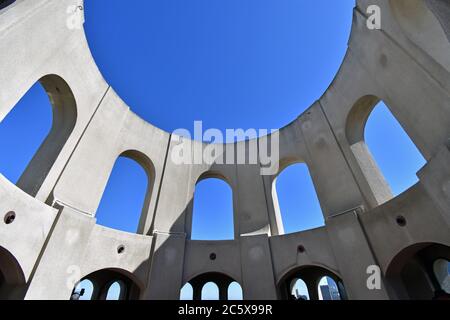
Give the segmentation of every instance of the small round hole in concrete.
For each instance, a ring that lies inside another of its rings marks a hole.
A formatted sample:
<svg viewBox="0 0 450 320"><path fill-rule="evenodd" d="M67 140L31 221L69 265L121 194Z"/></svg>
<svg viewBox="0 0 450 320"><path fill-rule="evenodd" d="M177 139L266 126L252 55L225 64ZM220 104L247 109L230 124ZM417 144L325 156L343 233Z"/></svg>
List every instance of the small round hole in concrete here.
<svg viewBox="0 0 450 320"><path fill-rule="evenodd" d="M217 257L215 253L211 253L209 257L211 258L209 259L213 261L216 260Z"/></svg>
<svg viewBox="0 0 450 320"><path fill-rule="evenodd" d="M119 247L118 245L117 252L118 254L122 254L125 250L125 246L124 245L120 245Z"/></svg>
<svg viewBox="0 0 450 320"><path fill-rule="evenodd" d="M399 216L396 217L396 222L399 226L403 227L406 226L407 222L404 216L399 215Z"/></svg>
<svg viewBox="0 0 450 320"><path fill-rule="evenodd" d="M299 245L297 248L298 252L300 253L304 253L306 250L304 246L303 245Z"/></svg>
<svg viewBox="0 0 450 320"><path fill-rule="evenodd" d="M4 222L5 224L9 224L13 223L16 217L16 215L14 211L11 211L7 213L4 218Z"/></svg>

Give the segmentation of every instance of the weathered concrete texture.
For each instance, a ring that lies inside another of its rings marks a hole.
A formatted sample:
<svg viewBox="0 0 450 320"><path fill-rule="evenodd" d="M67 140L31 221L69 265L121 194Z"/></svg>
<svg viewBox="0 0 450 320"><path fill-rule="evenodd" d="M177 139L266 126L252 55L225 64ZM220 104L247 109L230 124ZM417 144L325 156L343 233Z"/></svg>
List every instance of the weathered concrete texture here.
<svg viewBox="0 0 450 320"><path fill-rule="evenodd" d="M212 164L175 164L169 155L182 142L194 150L205 145L169 134L138 118L105 81L93 61L83 29L69 29L67 23L69 6L82 15L82 0L17 0L0 9L0 119L5 118L19 100L36 81L40 81L48 93L53 106L54 122L52 130L15 187L0 175L0 299L70 299L75 284L82 279L90 279L94 285L94 298L104 299L111 282L120 281L124 299L178 299L181 287L188 282L193 285L195 298L199 298L201 287L208 280L217 281L221 298L227 298L226 288L233 279L242 285L244 299L289 299L293 279L302 278L307 285L311 299L318 298L317 286L321 276L330 276L337 282L342 297L353 299L429 299L440 286L431 264L438 258L450 259L450 83L450 3L445 0L358 0L355 8L353 25L346 56L337 75L324 95L294 121L279 131L280 151L279 170L270 176L261 176L262 159L251 165L226 165L217 160L222 155L232 155L243 143L227 145ZM419 182L395 199L364 141L364 126L372 110L380 100L384 101L428 162L418 173ZM149 184L137 234L130 234L96 225L95 215L114 163L119 156L129 157L141 165L148 176ZM307 164L323 211L325 227L284 235L274 182L284 168L298 162ZM195 241L190 239L195 188L198 182L211 177L223 179L233 189L234 241ZM366 26L366 8L374 3L382 9L382 30L369 30ZM380 267L379 289L366 286L371 266ZM263 144L271 136L258 139Z"/></svg>

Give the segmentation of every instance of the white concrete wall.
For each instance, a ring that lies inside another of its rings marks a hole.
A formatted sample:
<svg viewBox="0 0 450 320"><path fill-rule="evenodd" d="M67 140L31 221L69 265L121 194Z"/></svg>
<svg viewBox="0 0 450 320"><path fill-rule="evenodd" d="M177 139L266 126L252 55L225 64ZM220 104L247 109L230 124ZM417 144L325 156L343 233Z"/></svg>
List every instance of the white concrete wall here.
<svg viewBox="0 0 450 320"><path fill-rule="evenodd" d="M260 176L260 165L177 165L168 157L177 144L174 137L137 117L104 80L90 53L83 30L70 30L66 27L67 7L77 2L73 0L18 0L0 13L0 119L4 118L32 85L44 76L57 75L69 88L58 98L58 82L51 82L46 88L62 108L76 106L76 121L73 129L44 176L29 195L0 176L1 213L16 212L16 221L7 225L0 221L0 246L15 258L16 270L4 270L22 275L10 285L22 288L19 294L10 294L9 298L44 299L69 299L74 282L98 270L114 270L130 278L139 289L141 299L178 299L180 287L194 277L209 272L221 272L241 283L245 299L273 299L280 297L279 284L291 271L309 267L321 267L343 280L349 299L399 299L391 287L387 274L396 255L415 244L433 243L450 246L450 154L448 143L450 136L450 87L448 29L445 23L449 5L441 1L402 1L400 5L390 1L358 0L347 54L337 75L321 98L290 124L280 130L280 170L271 176ZM419 173L420 182L393 200L376 165L365 149L360 133L364 125L364 118L377 100L383 100L427 160L427 164ZM120 155L131 157L145 168L150 183L137 235L96 226L95 215L114 163ZM296 162L307 163L327 225L322 228L284 235L277 203L273 196L273 183L282 169ZM190 236L195 186L199 179L218 176L229 184L233 192L234 229L235 239L231 241L191 241ZM382 8L382 30L371 31L366 28L366 7L375 3ZM373 264L381 265L383 287L379 290L368 290L366 268ZM406 217L407 225L400 228L395 220L398 215ZM30 169L27 185L32 184L34 171ZM211 252L218 256L214 262L208 258ZM121 244L126 248L122 254L116 251ZM201 143L191 142L192 149ZM306 252L297 251L301 244ZM80 271L74 277L74 266Z"/></svg>

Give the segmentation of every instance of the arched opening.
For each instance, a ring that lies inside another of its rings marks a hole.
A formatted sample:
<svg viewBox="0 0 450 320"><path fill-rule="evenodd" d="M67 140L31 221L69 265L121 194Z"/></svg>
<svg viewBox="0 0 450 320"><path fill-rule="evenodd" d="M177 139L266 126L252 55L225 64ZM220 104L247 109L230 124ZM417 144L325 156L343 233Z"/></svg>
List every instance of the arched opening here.
<svg viewBox="0 0 450 320"><path fill-rule="evenodd" d="M287 300L327 300L323 298L335 298L330 300L346 300L347 297L343 283L339 276L329 270L319 266L302 266L289 271L280 281L278 287L278 292L280 299Z"/></svg>
<svg viewBox="0 0 450 320"><path fill-rule="evenodd" d="M88 279L85 279L77 284L73 292L70 300L92 300L94 290L94 286L92 282Z"/></svg>
<svg viewBox="0 0 450 320"><path fill-rule="evenodd" d="M335 280L330 277L326 276L320 280L318 286L318 290L319 300L341 300L341 298L338 286Z"/></svg>
<svg viewBox="0 0 450 320"><path fill-rule="evenodd" d="M450 25L448 21L450 14L450 5L448 1L432 0L390 0L390 4L395 17L405 36L424 50L444 67L450 71L450 41Z"/></svg>
<svg viewBox="0 0 450 320"><path fill-rule="evenodd" d="M308 288L306 284L302 279L297 279L297 278L292 280L290 285L291 287L291 291L290 289L292 299L299 300L310 300L308 289Z"/></svg>
<svg viewBox="0 0 450 320"><path fill-rule="evenodd" d="M17 0L0 0L0 10L1 10L5 8L15 2Z"/></svg>
<svg viewBox="0 0 450 320"><path fill-rule="evenodd" d="M71 295L71 300L138 300L140 293L140 288L132 278L121 271L110 269L104 269L92 273L81 280L74 288Z"/></svg>
<svg viewBox="0 0 450 320"><path fill-rule="evenodd" d="M216 178L206 178L199 181L196 186L193 203L192 226L191 239L196 240L227 240L234 239L233 206L233 196L231 187L224 180Z"/></svg>
<svg viewBox="0 0 450 320"><path fill-rule="evenodd" d="M32 196L36 196L75 126L77 114L75 99L67 83L57 75L49 75L42 78L33 85L1 122L0 127L0 155L0 165L3 175L24 191Z"/></svg>
<svg viewBox="0 0 450 320"><path fill-rule="evenodd" d="M219 300L219 289L217 285L213 282L208 282L203 286L201 296L201 300Z"/></svg>
<svg viewBox="0 0 450 320"><path fill-rule="evenodd" d="M422 243L407 247L396 255L390 263L386 273L386 278L390 286L389 288L394 296L398 299L405 300L411 299L412 300L446 300L450 299L450 295L448 291L448 281L444 276L446 271L448 272L448 263L446 266L442 261L450 261L450 247L445 245L428 243Z"/></svg>
<svg viewBox="0 0 450 320"><path fill-rule="evenodd" d="M276 212L281 218L283 227L278 230L284 230L285 233L290 233L302 231L324 226L324 219L320 205L307 165L302 163L298 163L289 166L282 171L275 180L272 189L273 200Z"/></svg>
<svg viewBox="0 0 450 320"><path fill-rule="evenodd" d="M186 285L182 288L186 291L184 292L191 293L188 291L192 288L192 300L220 300L224 301L229 300L242 300L243 295L241 285L232 278L222 273L215 272L211 272L196 276L187 283L192 287L190 288L185 289Z"/></svg>
<svg viewBox="0 0 450 320"><path fill-rule="evenodd" d="M450 294L450 261L446 259L438 259L433 263L433 268L434 274L439 285L442 290L449 294Z"/></svg>
<svg viewBox="0 0 450 320"><path fill-rule="evenodd" d="M122 281L115 281L115 282L111 284L107 292L106 299L107 300L123 300L123 296L124 298L126 295L126 287L123 283Z"/></svg>
<svg viewBox="0 0 450 320"><path fill-rule="evenodd" d="M18 262L12 254L7 250L0 246L0 300L10 300L23 299L25 292L25 277L23 271Z"/></svg>
<svg viewBox="0 0 450 320"><path fill-rule="evenodd" d="M347 120L347 138L354 155L368 184L372 197L372 204L377 205L382 204L403 192L419 181L416 174L425 163L425 159L386 105L375 96L367 96L360 99L352 109Z"/></svg>
<svg viewBox="0 0 450 320"><path fill-rule="evenodd" d="M124 153L117 159L110 176L97 211L96 216L98 224L115 229L133 233L143 233L143 225L148 214L149 209L154 170L151 161L144 155L135 151Z"/></svg>
<svg viewBox="0 0 450 320"><path fill-rule="evenodd" d="M187 283L181 288L180 293L180 300L193 300L193 288L191 284L189 283Z"/></svg>
<svg viewBox="0 0 450 320"><path fill-rule="evenodd" d="M243 300L243 293L241 285L238 282L234 281L228 287L228 300Z"/></svg>

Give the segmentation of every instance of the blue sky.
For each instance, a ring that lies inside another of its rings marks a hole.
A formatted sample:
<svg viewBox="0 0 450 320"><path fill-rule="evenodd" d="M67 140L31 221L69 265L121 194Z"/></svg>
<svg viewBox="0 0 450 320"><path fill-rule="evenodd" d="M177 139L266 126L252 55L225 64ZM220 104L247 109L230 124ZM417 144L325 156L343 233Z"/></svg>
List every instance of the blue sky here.
<svg viewBox="0 0 450 320"><path fill-rule="evenodd" d="M115 0L85 0L85 28L90 48L102 74L134 112L153 124L170 132L179 128L192 129L194 120L202 120L204 128L244 128L267 129L280 128L293 120L322 95L338 70L346 50L352 15L354 0L160 0L123 2ZM0 125L0 169L2 174L15 183L49 131L52 117L49 101L41 85L35 84ZM366 142L396 195L417 181L415 174L425 161L384 105L380 104L371 115L366 130ZM119 158L116 163L97 213L99 224L131 232L136 231L147 184L144 170L131 160ZM320 207L306 166L300 164L288 168L277 179L277 189L284 226L287 233L317 227L323 224ZM193 239L233 239L232 193L228 186L222 181L208 180L197 185L194 202Z"/></svg>

